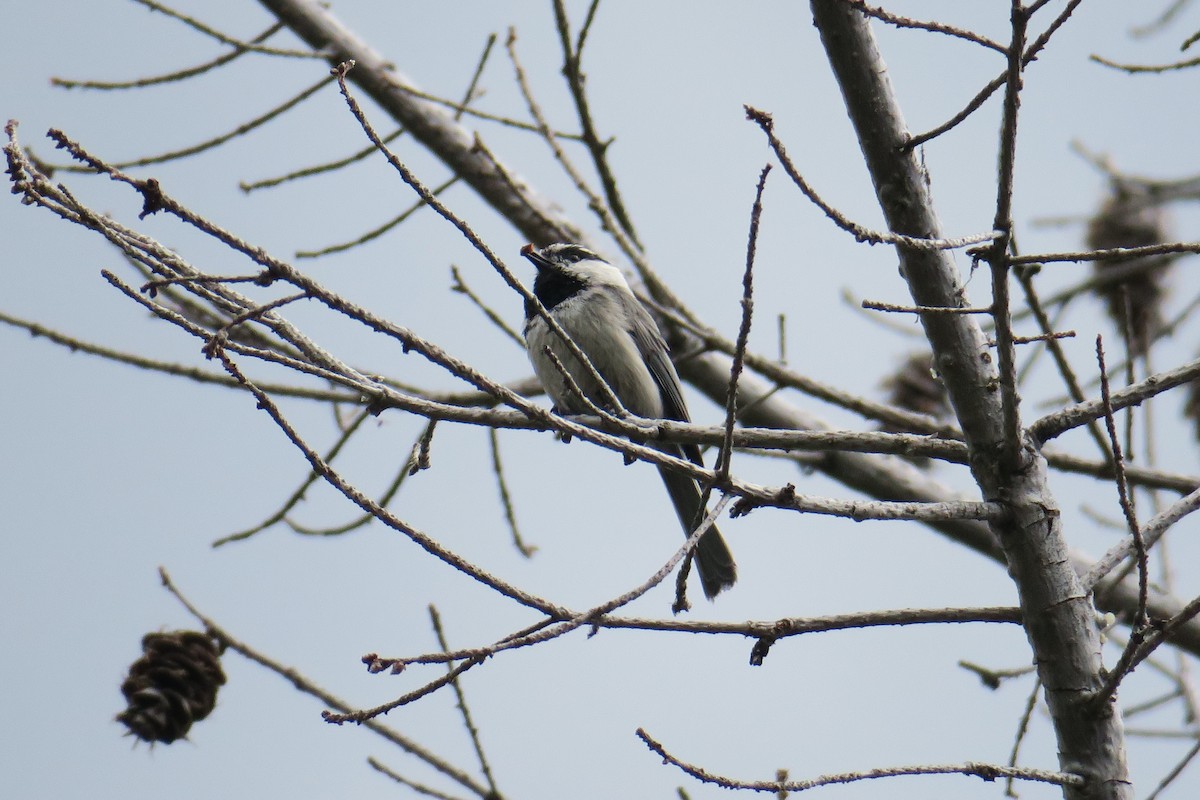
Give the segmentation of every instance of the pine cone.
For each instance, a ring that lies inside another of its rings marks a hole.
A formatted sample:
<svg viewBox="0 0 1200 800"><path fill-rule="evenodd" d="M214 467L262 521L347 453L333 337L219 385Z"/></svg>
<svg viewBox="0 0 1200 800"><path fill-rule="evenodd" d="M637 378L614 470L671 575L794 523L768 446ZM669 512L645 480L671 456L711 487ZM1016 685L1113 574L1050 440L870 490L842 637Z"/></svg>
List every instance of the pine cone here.
<svg viewBox="0 0 1200 800"><path fill-rule="evenodd" d="M1093 269L1098 276L1115 267L1130 268L1134 265L1144 265L1145 269L1118 281L1096 288L1097 293L1106 300L1109 314L1120 330L1129 336L1131 353L1143 356L1162 324L1163 281L1166 269L1176 257L1164 256L1113 258L1094 262ZM1113 181L1111 194L1089 223L1086 240L1089 249L1105 249L1149 246L1170 241L1163 209L1145 189L1125 182Z"/></svg>
<svg viewBox="0 0 1200 800"><path fill-rule="evenodd" d="M129 729L127 734L149 743L160 742L168 744L185 737L194 722L204 719L214 709L218 689L226 680L219 661L220 652L215 641L206 634L192 631L147 634L142 641L143 656L133 663L121 689L129 707L115 718Z"/></svg>
<svg viewBox="0 0 1200 800"><path fill-rule="evenodd" d="M883 386L889 392L888 401L893 405L903 409L938 418L948 417L951 411L943 384L931 369L931 355L927 352L910 354L899 370L884 381ZM927 470L932 464L926 457L908 458L914 465ZM880 428L887 432L896 433L907 432L886 424Z"/></svg>
<svg viewBox="0 0 1200 800"><path fill-rule="evenodd" d="M912 353L905 361L899 371L886 379L883 385L889 392L889 401L892 405L914 412L938 418L947 416L950 411L944 388L940 380L931 370L931 355L927 352Z"/></svg>

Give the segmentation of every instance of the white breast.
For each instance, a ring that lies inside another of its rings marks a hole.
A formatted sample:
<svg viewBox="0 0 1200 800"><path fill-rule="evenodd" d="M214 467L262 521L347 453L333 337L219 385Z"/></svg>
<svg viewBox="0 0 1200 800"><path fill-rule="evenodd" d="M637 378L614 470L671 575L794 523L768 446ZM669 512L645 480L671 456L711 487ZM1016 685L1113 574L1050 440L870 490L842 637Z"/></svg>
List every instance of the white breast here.
<svg viewBox="0 0 1200 800"><path fill-rule="evenodd" d="M658 388L625 325L611 323L626 320L615 294L591 288L555 307L552 315L586 355L629 412L643 417L658 418L662 416L663 406ZM535 317L527 327L526 338L535 372L556 406L566 413L582 413L586 410L572 394L559 371L542 352L547 344L590 400L603 406L598 384L571 354L565 344L550 331L544 320Z"/></svg>

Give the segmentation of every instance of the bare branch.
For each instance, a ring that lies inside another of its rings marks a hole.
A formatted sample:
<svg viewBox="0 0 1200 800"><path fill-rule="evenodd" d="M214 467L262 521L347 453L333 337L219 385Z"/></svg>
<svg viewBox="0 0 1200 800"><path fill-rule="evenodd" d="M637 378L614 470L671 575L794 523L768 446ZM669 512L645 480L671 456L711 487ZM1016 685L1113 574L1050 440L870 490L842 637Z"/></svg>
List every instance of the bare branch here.
<svg viewBox="0 0 1200 800"><path fill-rule="evenodd" d="M1200 737L1196 742L1150 793L1146 796L1146 800L1156 800L1163 791L1173 783L1200 753Z"/></svg>
<svg viewBox="0 0 1200 800"><path fill-rule="evenodd" d="M870 16L897 27L931 31L977 44L1003 54L1009 50L1002 44L969 30L933 21L920 21L894 14L882 8L868 5L864 0L841 0Z"/></svg>
<svg viewBox="0 0 1200 800"><path fill-rule="evenodd" d="M288 111L312 96L334 80L331 78L324 78L281 104L225 133L191 146L161 154L120 162L110 165L112 169L120 170L140 167L167 162L195 155L217 147L254 130ZM90 169L73 165L63 165L54 167L63 171L74 172L90 171ZM136 0L141 3L147 0Z"/></svg>
<svg viewBox="0 0 1200 800"><path fill-rule="evenodd" d="M457 266L452 264L451 269L452 282L451 290L467 297L470 302L483 312L487 319L511 341L523 349L525 344L522 336L510 327L500 314L489 306L466 284Z"/></svg>
<svg viewBox="0 0 1200 800"><path fill-rule="evenodd" d="M159 572L163 585L205 628L225 648L231 649L253 662L280 676L300 691L316 698L330 708L350 710L349 704L318 686L293 668L285 666L264 655L230 634L210 618L201 613L177 588L164 568L160 567ZM486 796L486 789L464 772L450 765L448 761L377 720L363 720L363 726L419 759L430 767L481 797Z"/></svg>
<svg viewBox="0 0 1200 800"><path fill-rule="evenodd" d="M211 372L198 368L153 359L91 343L53 330L39 324L20 319L0 312L0 323L23 329L35 337L40 337L73 351L85 353L150 371L186 378L199 383L214 384L230 388L245 389L228 375ZM264 390L276 396L287 396L324 402L355 403L361 399L358 395L327 389L320 389L274 384L263 384Z"/></svg>
<svg viewBox="0 0 1200 800"><path fill-rule="evenodd" d="M1111 399L1113 412L1131 406L1135 406L1150 398L1200 377L1200 358L1172 370L1154 374L1139 382L1112 394ZM1030 435L1040 442L1046 442L1092 420L1100 419L1106 413L1102 398L1071 405L1037 420L1028 427Z"/></svg>
<svg viewBox="0 0 1200 800"><path fill-rule="evenodd" d="M368 764L374 769L390 778L399 784L425 796L436 798L436 800L459 800L459 798L408 779L389 768L373 757L368 757Z"/></svg>
<svg viewBox="0 0 1200 800"><path fill-rule="evenodd" d="M996 231L951 239L911 236L890 232L877 232L853 222L822 199L798 171L790 159L782 143L774 133L774 123L770 114L745 105L747 118L759 125L768 138L769 143L784 169L804 194L828 216L839 227L853 235L856 241L872 244L898 244L919 249L936 250L956 249L994 240L1000 235Z"/></svg>
<svg viewBox="0 0 1200 800"><path fill-rule="evenodd" d="M1094 62L1130 74L1156 74L1187 69L1200 65L1200 58L1197 58L1157 65L1140 65L1116 62L1094 53L1089 59Z"/></svg>
<svg viewBox="0 0 1200 800"><path fill-rule="evenodd" d="M295 253L296 258L315 258L349 250L373 240L401 224L427 205L424 199L420 199L398 215L386 222L364 233L352 240L327 246L323 248L314 250L300 250ZM438 196L456 184L459 180L459 176L455 175L430 191L434 196Z"/></svg>
<svg viewBox="0 0 1200 800"><path fill-rule="evenodd" d="M1006 607L979 608L903 609L851 613L817 617L786 618L773 620L736 622L622 617L599 613L588 618L588 624L604 628L734 636L744 638L775 640L808 634L879 627L937 624L993 623L1020 624L1019 609ZM448 652L438 652L408 657L390 658L372 657L382 668L400 672L409 666L421 664L439 664L480 656L488 656L512 648L519 637L512 635L493 645ZM676 555L680 555L688 549L686 545ZM521 633L521 639L529 637L530 633ZM583 612L572 618L588 616Z"/></svg>
<svg viewBox="0 0 1200 800"><path fill-rule="evenodd" d="M1105 423L1113 455L1114 471L1120 506L1133 542L1138 571L1139 603L1128 650L1133 651L1141 641L1144 628L1147 624L1146 607L1148 600L1149 571L1147 557L1148 546L1143 536L1132 503L1124 470L1124 454L1117 436L1101 336L1096 337L1096 350L1101 383L1102 401L1105 407Z"/></svg>
<svg viewBox="0 0 1200 800"><path fill-rule="evenodd" d="M1011 767L973 762L954 765L919 765L874 769L857 772L824 775L804 781L746 781L716 775L679 759L668 752L663 745L652 738L640 727L636 734L651 750L669 764L702 782L715 784L723 788L767 792L798 792L822 786L901 776L958 774L977 777L989 782L1004 777L1066 786L1083 787L1087 782L1083 776L1069 773Z"/></svg>
<svg viewBox="0 0 1200 800"><path fill-rule="evenodd" d="M218 68L251 51L244 46L235 46L232 51L209 61L189 68L161 75L126 81L113 82L86 80L74 80L52 77L51 81L52 85L68 89L79 88L103 90L117 90L140 88L185 80ZM283 29L282 23L277 22L251 40L251 44L259 44Z"/></svg>
<svg viewBox="0 0 1200 800"><path fill-rule="evenodd" d="M753 304L753 268L762 208L763 192L771 167L768 163L760 172L751 214L747 248L746 265L743 279L742 314L730 376L726 405L725 429L726 433L715 467L718 477L723 480L729 480L731 464L733 432L735 426L738 394L737 385L742 369L752 322Z"/></svg>
<svg viewBox="0 0 1200 800"><path fill-rule="evenodd" d="M913 150L928 141L954 128L982 106L992 94L1006 84L1008 76L1007 70L990 82L969 102L965 108L949 120L936 128L915 136L910 136L904 146L908 150ZM1026 66L1035 59L1042 49L1046 46L1053 35L1069 18L1083 0L1069 0L1066 6L1047 28L1025 51L1022 56L1022 67ZM1034 6L1026 11L1030 15L1036 11Z"/></svg>
<svg viewBox="0 0 1200 800"><path fill-rule="evenodd" d="M598 0L594 0L589 7L584 24L580 30L577 48L572 48L569 22L563 0L554 0L555 19L564 59L563 72L577 112L582 131L582 140L590 154L613 217L636 247L640 250L642 246L616 184L616 178L608 164L607 149L612 140L602 142L596 132L585 90L585 77L581 68L583 44L598 7Z"/></svg>
<svg viewBox="0 0 1200 800"><path fill-rule="evenodd" d="M284 57L318 59L326 57L323 53L311 51L294 50L266 47L255 43L242 41L231 37L199 21L152 0L133 0L151 10L176 19L195 30L220 42L242 50Z"/></svg>
<svg viewBox="0 0 1200 800"><path fill-rule="evenodd" d="M1010 17L1012 33L1008 53L1008 65L1000 137L996 208L992 227L1004 234L985 249L991 272L992 306L998 362L997 368L1002 418L1002 467L1006 469L1018 468L1021 420L1019 416L1009 283L1010 264L1008 257L1014 223L1012 218L1013 186L1016 154L1020 93L1023 86L1022 59L1029 13L1018 0L1012 0Z"/></svg>
<svg viewBox="0 0 1200 800"><path fill-rule="evenodd" d="M525 558L531 558L537 550L536 546L526 544L520 532L516 517L515 506L513 502L505 475L499 449L499 438L495 428L489 428L489 438L493 470L496 477L497 487L500 495L500 499L512 538L514 546Z"/></svg>
<svg viewBox="0 0 1200 800"><path fill-rule="evenodd" d="M455 679L451 684L455 694L458 708L478 759L481 770L489 787L488 797L500 797L501 793L497 787L491 768L484 752L478 729L474 723L460 683ZM444 631L439 614L435 606L430 605L428 609L439 645L443 651L449 651L449 647ZM448 661L447 666L452 670L452 666Z"/></svg>
<svg viewBox="0 0 1200 800"><path fill-rule="evenodd" d="M1200 508L1200 488L1197 488L1148 521L1140 530L1140 535L1146 548L1153 547L1165 532L1180 519ZM1131 535L1115 546L1103 558L1099 559L1082 579L1086 588L1092 589L1121 562L1138 548L1133 536Z"/></svg>
<svg viewBox="0 0 1200 800"><path fill-rule="evenodd" d="M1098 261L1111 259L1120 260L1148 256L1184 253L1194 254L1200 252L1200 242L1175 242L1139 247L1113 248L1086 251L1038 254L1012 257L1009 262L1013 265L1034 265L1058 262L1077 262ZM1118 277L1109 282L1121 279Z"/></svg>

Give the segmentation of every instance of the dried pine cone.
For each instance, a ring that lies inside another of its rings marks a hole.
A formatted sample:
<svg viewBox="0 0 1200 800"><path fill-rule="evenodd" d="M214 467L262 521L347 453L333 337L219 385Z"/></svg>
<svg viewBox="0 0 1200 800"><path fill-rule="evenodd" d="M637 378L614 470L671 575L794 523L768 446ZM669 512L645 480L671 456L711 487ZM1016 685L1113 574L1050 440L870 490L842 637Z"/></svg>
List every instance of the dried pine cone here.
<svg viewBox="0 0 1200 800"><path fill-rule="evenodd" d="M160 742L168 744L186 736L192 724L205 718L214 708L218 689L226 680L220 665L218 645L208 635L193 631L175 631L167 633L149 633L142 640L143 655L131 667L121 689L129 707L115 718L129 729L128 734L149 743Z"/></svg>
<svg viewBox="0 0 1200 800"><path fill-rule="evenodd" d="M1094 262L1094 270L1098 276L1115 267L1130 268L1143 264L1146 268L1119 281L1096 288L1097 293L1106 300L1109 314L1120 330L1129 336L1131 353L1143 356L1162 324L1163 277L1174 256L1158 256L1108 259ZM1147 190L1127 182L1113 181L1111 194L1089 223L1086 242L1089 249L1106 249L1150 246L1170 241L1164 211Z"/></svg>
<svg viewBox="0 0 1200 800"><path fill-rule="evenodd" d="M938 418L946 416L951 412L942 383L932 370L930 353L925 352L910 354L898 372L884 380L884 388L889 391L889 401L892 405L914 412Z"/></svg>
<svg viewBox="0 0 1200 800"><path fill-rule="evenodd" d="M883 386L889 393L889 402L893 405L907 410L941 419L951 413L943 384L931 369L931 355L927 352L910 354L899 371L884 380ZM926 458L910 458L910 462L923 469L928 469L931 461ZM894 433L906 432L885 423L881 430Z"/></svg>

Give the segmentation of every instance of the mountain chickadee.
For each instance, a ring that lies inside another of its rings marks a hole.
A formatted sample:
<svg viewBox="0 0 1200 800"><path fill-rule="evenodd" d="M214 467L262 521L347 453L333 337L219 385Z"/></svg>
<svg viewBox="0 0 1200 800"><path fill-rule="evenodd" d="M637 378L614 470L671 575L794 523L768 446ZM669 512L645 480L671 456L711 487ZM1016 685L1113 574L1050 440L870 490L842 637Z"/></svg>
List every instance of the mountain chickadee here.
<svg viewBox="0 0 1200 800"><path fill-rule="evenodd" d="M532 292L586 356L627 411L645 418L689 421L688 414L676 371L657 325L628 286L620 270L580 245L552 244L539 251L526 244L520 252L538 268ZM600 407L605 405L599 384L552 331L531 302L526 301L524 337L536 375L560 413L588 413L544 350L548 346L588 399ZM705 595L710 599L736 581L736 566L729 548L714 524L700 539L695 550L695 561ZM705 517L701 491L695 479L662 466L659 470L686 535L690 535ZM698 445L655 444L662 452L703 465Z"/></svg>

